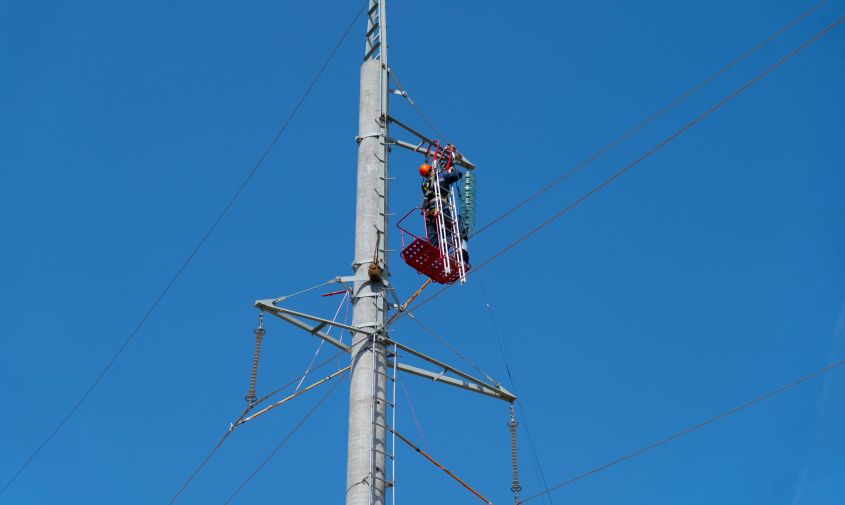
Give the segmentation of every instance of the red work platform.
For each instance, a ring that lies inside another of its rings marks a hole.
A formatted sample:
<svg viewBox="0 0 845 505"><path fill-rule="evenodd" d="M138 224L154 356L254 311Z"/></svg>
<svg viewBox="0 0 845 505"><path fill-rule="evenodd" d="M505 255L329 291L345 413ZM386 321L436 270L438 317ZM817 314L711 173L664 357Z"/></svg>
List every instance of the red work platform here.
<svg viewBox="0 0 845 505"><path fill-rule="evenodd" d="M402 234L403 249L400 255L405 262L419 273L427 276L437 283L446 284L453 283L461 278L458 266L458 258L450 256L451 271L446 274L444 266L444 259L440 250L425 239L417 236L401 227L401 222L417 209L414 209L396 224ZM411 236L414 240L405 247L405 233ZM465 263L465 272L469 271L471 267L470 263Z"/></svg>

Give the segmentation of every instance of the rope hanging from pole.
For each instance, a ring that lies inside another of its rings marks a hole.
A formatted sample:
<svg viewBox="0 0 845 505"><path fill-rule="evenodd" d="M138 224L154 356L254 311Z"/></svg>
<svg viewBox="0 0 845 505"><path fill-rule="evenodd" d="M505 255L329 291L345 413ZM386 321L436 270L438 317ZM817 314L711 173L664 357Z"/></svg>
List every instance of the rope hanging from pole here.
<svg viewBox="0 0 845 505"><path fill-rule="evenodd" d="M429 455L411 442L395 430L391 429L389 430L406 444L418 453L420 454L435 466L444 472L470 492L488 505L493 505L493 503L449 470L442 465Z"/></svg>
<svg viewBox="0 0 845 505"><path fill-rule="evenodd" d="M411 302L419 296L422 292L433 280L429 278L422 284L418 290L409 297L401 306L397 307L397 312L387 321L386 325L389 325L398 315L404 311Z"/></svg>
<svg viewBox="0 0 845 505"><path fill-rule="evenodd" d="M511 445L512 471L512 483L511 490L514 495L514 505L520 505L519 494L522 488L519 482L518 472L517 443L516 437L518 424L515 417L515 413L513 403L511 403L509 407L510 418L508 425L510 431Z"/></svg>
<svg viewBox="0 0 845 505"><path fill-rule="evenodd" d="M245 399L250 406L255 405L257 399L256 392L256 385L259 362L261 346L265 332L263 328L263 318L264 314L262 310L258 317L258 327L254 330L255 338L255 343L252 367L248 391Z"/></svg>

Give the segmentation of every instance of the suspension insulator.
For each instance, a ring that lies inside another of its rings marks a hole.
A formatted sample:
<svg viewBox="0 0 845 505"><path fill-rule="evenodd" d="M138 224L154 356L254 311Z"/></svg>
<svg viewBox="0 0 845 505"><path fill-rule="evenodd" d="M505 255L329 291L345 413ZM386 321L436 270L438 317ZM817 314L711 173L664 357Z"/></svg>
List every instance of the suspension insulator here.
<svg viewBox="0 0 845 505"><path fill-rule="evenodd" d="M464 183L462 188L461 203L461 215L460 223L462 228L461 233L463 238L469 238L474 232L476 221L476 176L471 172L464 173Z"/></svg>
<svg viewBox="0 0 845 505"><path fill-rule="evenodd" d="M518 424L515 418L515 414L513 404L510 404L510 419L508 423L511 439L512 461L512 477L513 475L511 490L514 494L514 504L519 505L519 493L522 489L522 488L519 482L518 472L517 443L516 437Z"/></svg>
<svg viewBox="0 0 845 505"><path fill-rule="evenodd" d="M256 391L256 385L259 362L261 346L265 332L263 328L263 312L259 317L259 322L258 327L254 330L255 342L252 367L248 391L245 399L250 406L255 405L257 400Z"/></svg>

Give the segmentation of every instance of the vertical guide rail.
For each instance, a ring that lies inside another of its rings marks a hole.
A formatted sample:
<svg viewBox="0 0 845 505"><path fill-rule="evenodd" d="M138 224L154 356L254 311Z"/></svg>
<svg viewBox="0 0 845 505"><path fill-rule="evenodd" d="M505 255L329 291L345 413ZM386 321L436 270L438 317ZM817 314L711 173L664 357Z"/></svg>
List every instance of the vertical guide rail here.
<svg viewBox="0 0 845 505"><path fill-rule="evenodd" d="M398 351L396 343L394 342L392 354L393 364L392 369L391 386L392 390L391 395L391 415L390 430L391 434L390 451L389 455L391 467L390 477L391 497L391 505L396 505L396 479L395 475L396 461L396 416L397 400L396 393L397 373Z"/></svg>
<svg viewBox="0 0 845 505"><path fill-rule="evenodd" d="M465 284L466 281L465 276L466 276L464 260L462 250L462 240L460 232L455 194L455 190L453 186L449 190L449 203L451 214L451 220L452 240L453 250L456 258L461 284Z"/></svg>
<svg viewBox="0 0 845 505"><path fill-rule="evenodd" d="M374 505L377 498L377 488L376 484L377 472L377 448L376 444L377 434L378 400L378 376L379 370L376 369L377 360L376 349L376 336L374 333L370 342L370 350L372 357L372 367L371 412L371 433L370 456L370 467L369 474L371 477L369 504Z"/></svg>
<svg viewBox="0 0 845 505"><path fill-rule="evenodd" d="M443 199L440 184L440 173L439 168L441 157L441 150L437 147L432 161L432 165L434 172L434 191L435 193L436 225L438 236L438 244L444 264L444 273L451 273L451 264L449 255L445 219L443 205Z"/></svg>

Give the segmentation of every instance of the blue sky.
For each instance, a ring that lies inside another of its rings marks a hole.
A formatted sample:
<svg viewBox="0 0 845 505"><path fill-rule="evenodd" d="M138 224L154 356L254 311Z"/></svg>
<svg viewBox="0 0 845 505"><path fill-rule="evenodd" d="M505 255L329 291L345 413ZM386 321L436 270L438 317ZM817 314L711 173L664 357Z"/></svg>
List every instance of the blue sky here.
<svg viewBox="0 0 845 505"><path fill-rule="evenodd" d="M845 172L844 37L841 26L569 214L420 310L417 315L494 377L508 381L484 299L505 341L541 467L552 485L757 396L843 357L845 350ZM0 482L10 477L86 390L214 220L260 155L359 7L351 2L31 2L0 3L0 238L0 394ZM255 321L254 299L279 296L349 272L353 239L358 68L363 44L363 21L353 31L291 125L233 208L87 402L2 497L0 503L166 503L244 406ZM807 9L812 2L759 1L655 2L395 2L390 9L391 65L411 96L478 166L479 223L484 223L588 156ZM629 462L555 492L543 503L841 504L845 474L845 371L836 371ZM399 397L398 428L498 504L511 501L506 404L410 377L404 379L423 433L418 431L403 395ZM832 2L597 162L472 241L473 259L484 259L577 198L844 13L842 2ZM338 503L344 498L347 386L342 385L232 503ZM318 391L237 430L176 503L222 503L319 398ZM310 336L269 320L258 390L265 393L302 372L318 344ZM414 453L399 447L396 498L404 503L474 503L471 497ZM418 203L417 156L394 153L391 210L401 215ZM456 365L468 366L406 318L396 328L394 337ZM526 496L541 490L524 431L520 433L520 468ZM312 294L291 301L294 308L331 316L340 300ZM423 279L392 257L393 284L407 296ZM428 132L414 111L396 99L392 114Z"/></svg>

